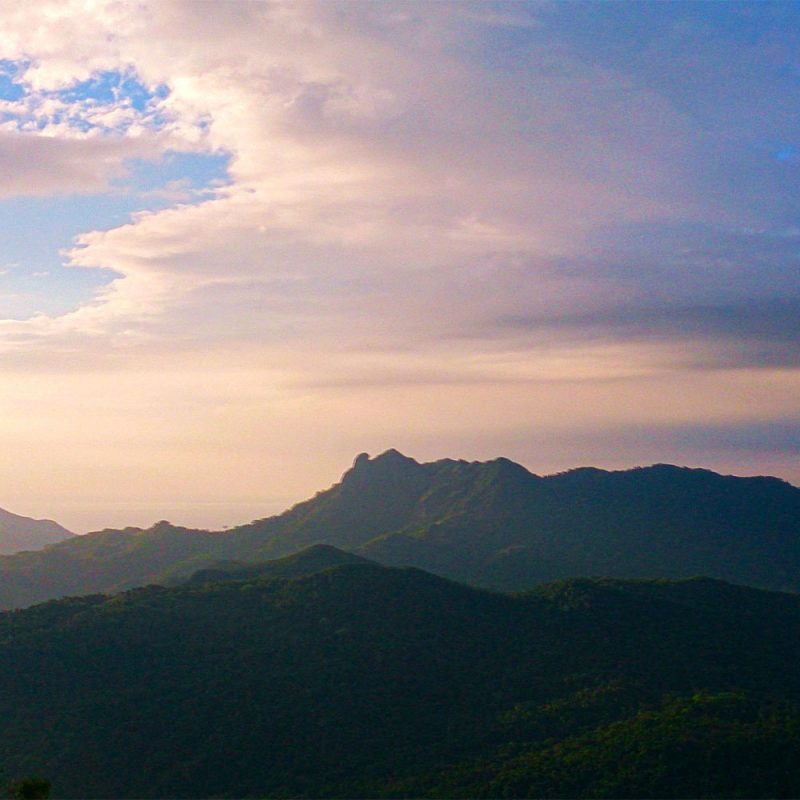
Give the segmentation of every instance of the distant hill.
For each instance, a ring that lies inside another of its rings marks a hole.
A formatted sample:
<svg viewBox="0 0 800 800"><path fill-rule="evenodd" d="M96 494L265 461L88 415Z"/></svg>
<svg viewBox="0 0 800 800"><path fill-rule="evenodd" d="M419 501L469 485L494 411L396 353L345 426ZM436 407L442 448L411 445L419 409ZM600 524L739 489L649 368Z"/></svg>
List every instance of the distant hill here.
<svg viewBox="0 0 800 800"><path fill-rule="evenodd" d="M349 564L362 564L373 563L361 557L329 545L318 544L311 546L293 555L269 561L252 564L233 561L222 561L200 570L180 582L190 585L260 578L294 578Z"/></svg>
<svg viewBox="0 0 800 800"><path fill-rule="evenodd" d="M342 556L318 548L284 564L312 572L292 579L263 577L138 589L110 598L98 595L56 601L0 616L0 713L4 722L0 761L7 776L40 775L52 781L55 798L185 797L798 797L800 782L800 598L707 580L636 582L585 579L560 582L514 597L459 585L415 569L396 569L365 563L325 566Z"/></svg>
<svg viewBox="0 0 800 800"><path fill-rule="evenodd" d="M621 577L685 577L702 574L737 583L778 590L800 591L800 489L776 478L723 476L709 471L661 464L612 473L587 467L543 478L504 458L486 462L444 460L421 464L391 449L376 458L361 454L339 483L282 514L218 533L180 528L163 521L148 529L105 530L63 542L37 552L0 558L0 607L14 607L64 595L116 591L150 583L173 583L222 561L257 563L289 555L313 544L328 544L388 565L409 565L479 586L520 591L542 582L578 575Z"/></svg>
<svg viewBox="0 0 800 800"><path fill-rule="evenodd" d="M0 508L0 554L10 554L25 550L37 550L47 545L73 537L73 533L52 520L39 520L21 516Z"/></svg>

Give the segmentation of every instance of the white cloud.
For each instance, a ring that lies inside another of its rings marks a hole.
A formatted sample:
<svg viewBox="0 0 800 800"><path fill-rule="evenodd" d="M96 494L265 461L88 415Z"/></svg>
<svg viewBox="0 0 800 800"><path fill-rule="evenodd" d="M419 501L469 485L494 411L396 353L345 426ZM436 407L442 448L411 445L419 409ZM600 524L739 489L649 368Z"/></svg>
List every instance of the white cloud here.
<svg viewBox="0 0 800 800"><path fill-rule="evenodd" d="M88 307L69 316L70 326L84 319L96 331L104 314L110 321L171 308L205 285L247 282L249 296L265 315L287 312L285 297L275 297L276 280L303 286L295 313L352 290L354 303L372 295L375 304L371 335L379 336L387 316L385 286L404 286L415 317L428 314L424 326L432 336L488 300L483 292L462 298L466 304L452 309L444 293L465 273L505 259L510 268L522 257L543 267L527 297L555 292L558 281L547 266L552 257L581 252L586 232L609 220L640 220L679 215L673 183L679 172L684 120L652 95L611 74L588 68L563 53L533 53L532 58L558 62L558 71L543 69L530 88L530 65L500 79L453 47L467 19L488 14L482 6L441 6L427 14L415 3L395 7L267 3L221 3L213 12L192 2L94 4L86 32L80 5L48 4L14 15L0 41L7 57L32 59L24 78L41 91L64 87L98 69L134 70L148 85L166 84L171 92L159 107L170 116L170 135L187 141L198 135L197 120L207 120L206 145L230 152L233 184L209 202L139 216L131 224L106 232L86 233L70 256L72 265L108 267L122 275ZM8 191L49 191L65 185L95 191L121 170L125 156L164 144L131 136L76 142L55 136L47 143L19 135L7 147L38 149L30 174L9 174ZM129 110L97 110L96 123L112 128ZM519 294L498 298L502 279L489 302L518 305ZM197 312L226 318L227 309L217 302ZM348 336L350 314L340 319L339 336ZM562 301L577 285L569 279L562 283ZM430 291L438 295L439 308L430 309ZM414 292L421 275L427 294ZM51 330L62 330L67 320L55 320Z"/></svg>

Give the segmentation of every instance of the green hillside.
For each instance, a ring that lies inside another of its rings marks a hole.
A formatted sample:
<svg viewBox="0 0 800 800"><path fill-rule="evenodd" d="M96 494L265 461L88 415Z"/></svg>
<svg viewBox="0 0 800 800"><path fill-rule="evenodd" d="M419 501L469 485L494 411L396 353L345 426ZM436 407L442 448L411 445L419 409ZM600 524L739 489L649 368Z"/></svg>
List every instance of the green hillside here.
<svg viewBox="0 0 800 800"><path fill-rule="evenodd" d="M423 465L392 450L372 459L363 454L336 485L280 515L218 533L180 528L163 521L148 529L107 530L72 539L37 552L0 557L0 607L17 607L64 595L121 590L151 583L171 583L223 561L258 563L295 553L316 542L332 545L388 565L410 565L475 585L517 591L548 581L580 574L619 577L686 577L699 574L773 590L800 591L800 489L774 478L736 478L707 471L662 465L616 472L585 468L541 478L506 459L484 462L444 460Z"/></svg>
<svg viewBox="0 0 800 800"><path fill-rule="evenodd" d="M318 569L319 553L311 552L306 575L137 589L111 598L96 595L53 602L0 615L0 709L4 723L0 762L7 776L41 775L51 780L56 797L512 797L549 796L648 797L797 796L800 792L800 598L702 580L677 582L565 581L515 597L462 586L414 569L397 569L362 563ZM305 556L294 562L301 573Z"/></svg>

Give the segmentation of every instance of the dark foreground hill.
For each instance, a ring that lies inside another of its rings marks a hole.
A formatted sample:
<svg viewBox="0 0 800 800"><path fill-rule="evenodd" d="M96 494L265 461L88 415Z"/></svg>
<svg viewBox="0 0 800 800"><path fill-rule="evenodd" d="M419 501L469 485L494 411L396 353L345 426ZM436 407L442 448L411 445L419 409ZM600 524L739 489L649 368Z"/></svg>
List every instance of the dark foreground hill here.
<svg viewBox="0 0 800 800"><path fill-rule="evenodd" d="M63 595L115 591L151 583L168 583L224 561L258 562L289 555L317 542L333 545L388 565L411 565L475 585L516 590L576 574L621 577L685 577L699 574L773 590L800 591L800 489L776 478L738 478L701 470L662 465L616 472L586 468L546 477L536 476L505 458L483 463L447 460L421 464L392 450L372 459L363 454L336 485L280 515L220 533L189 530L161 522L149 529L107 530L72 539L38 552L0 558L0 607L16 607Z"/></svg>
<svg viewBox="0 0 800 800"><path fill-rule="evenodd" d="M304 556L291 562L298 577L198 583L175 588L147 587L110 598L101 596L66 599L0 615L0 713L4 722L0 761L8 778L35 773L51 779L56 797L778 797L800 797L800 598L699 579L679 582L567 581L520 596L501 595L456 584L420 571L357 563L302 575ZM316 551L307 557L312 571L334 554Z"/></svg>
<svg viewBox="0 0 800 800"><path fill-rule="evenodd" d="M26 550L36 550L57 542L73 537L72 533L54 521L43 519L34 519L22 516L0 509L0 554L11 554Z"/></svg>

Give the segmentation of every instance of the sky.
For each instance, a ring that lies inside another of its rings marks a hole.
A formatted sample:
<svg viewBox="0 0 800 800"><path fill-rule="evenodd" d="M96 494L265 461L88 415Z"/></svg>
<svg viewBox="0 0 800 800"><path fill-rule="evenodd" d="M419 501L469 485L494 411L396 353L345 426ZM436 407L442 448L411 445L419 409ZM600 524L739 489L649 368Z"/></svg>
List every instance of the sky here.
<svg viewBox="0 0 800 800"><path fill-rule="evenodd" d="M504 455L542 475L586 464L612 469L667 461L741 475L773 474L800 485L800 7L795 2L333 2L186 2L182 0L0 0L0 490L0 506L28 516L53 518L76 531L169 521L216 529L276 513L336 481L357 454L395 448L422 461L446 457L482 460Z"/></svg>

